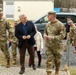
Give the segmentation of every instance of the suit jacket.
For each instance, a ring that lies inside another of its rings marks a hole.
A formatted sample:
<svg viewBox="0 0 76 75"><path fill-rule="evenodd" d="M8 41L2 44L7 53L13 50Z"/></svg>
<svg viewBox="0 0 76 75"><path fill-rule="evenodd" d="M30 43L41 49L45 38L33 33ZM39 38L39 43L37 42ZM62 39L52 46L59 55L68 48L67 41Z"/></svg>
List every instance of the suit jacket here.
<svg viewBox="0 0 76 75"><path fill-rule="evenodd" d="M23 43L26 42L31 46L33 46L35 43L34 36L36 32L34 24L30 21L28 21L26 22L27 26L28 29L27 34L31 36L31 38L29 39L24 39L26 40L22 39L22 36L26 35L24 34L23 25L21 21L18 25L15 26L15 35L19 40L19 44L18 42L19 49Z"/></svg>

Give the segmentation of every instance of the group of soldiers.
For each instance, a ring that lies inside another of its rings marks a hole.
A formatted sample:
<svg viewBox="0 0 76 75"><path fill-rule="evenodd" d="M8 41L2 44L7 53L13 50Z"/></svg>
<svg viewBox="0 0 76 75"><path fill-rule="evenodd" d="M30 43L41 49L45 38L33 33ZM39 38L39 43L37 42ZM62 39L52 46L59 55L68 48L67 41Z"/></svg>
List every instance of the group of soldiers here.
<svg viewBox="0 0 76 75"><path fill-rule="evenodd" d="M10 45L11 43L12 49L12 59L13 57L12 63L15 64L16 64L16 59L17 51L16 53L17 43L17 38L15 36L15 25L17 24L17 20L14 24L14 28L13 26L12 28L8 21L4 18L3 17L3 12L1 7L0 10L0 48L1 50L4 54L7 62L6 67L9 68L10 66L10 54L8 50L7 40L9 43ZM7 38L7 34L8 32L8 36Z"/></svg>
<svg viewBox="0 0 76 75"><path fill-rule="evenodd" d="M66 34L66 31L64 26L63 23L62 23L58 20L56 18L56 12L52 11L54 12L48 12L48 20L50 21L46 26L44 31L44 35L43 35L45 43L46 49L46 54L47 60L46 64L47 70L46 69L47 75L51 75L52 71L51 72L52 61L54 61L55 67L55 75L59 75L60 64L61 60L60 60L62 56L63 46L62 41L64 38ZM16 60L17 56L16 58L17 53L16 50L18 41L16 37L15 36L15 25L17 25L17 20L14 24L14 27L11 27L11 26L5 18L3 18L3 13L1 7L0 10L0 48L4 54L6 58L7 63L6 66L8 69L10 66L10 54L8 50L7 41L10 43L11 43L12 49L12 54L13 62L11 63L16 64ZM75 49L74 53L75 52L76 54L76 27L71 19L70 21L69 19L68 23L70 26L70 31L67 35L67 40L70 39L71 39L71 43L74 45ZM8 38L7 35L6 30L7 32L8 30Z"/></svg>

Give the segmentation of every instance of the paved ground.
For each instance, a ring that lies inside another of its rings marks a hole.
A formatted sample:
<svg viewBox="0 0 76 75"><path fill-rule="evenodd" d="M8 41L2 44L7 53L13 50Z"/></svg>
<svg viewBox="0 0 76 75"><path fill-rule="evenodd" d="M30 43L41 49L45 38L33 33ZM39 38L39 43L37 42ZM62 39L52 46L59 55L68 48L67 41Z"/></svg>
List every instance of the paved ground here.
<svg viewBox="0 0 76 75"><path fill-rule="evenodd" d="M32 68L28 68L28 59L29 57L28 57L28 54L26 54L26 62L25 65L26 65L25 74L22 75L46 75L46 66L45 63L46 63L46 56L45 56L45 53L42 54L42 58L44 59L42 60L42 65L41 68L37 68L37 70L35 71ZM0 66L0 75L19 75L19 70L21 69L19 68L19 59L17 60L17 65L16 66L14 66L11 64L11 68L8 69L3 66ZM70 66L70 68L76 68L76 54L73 53L74 47L71 46L69 47L69 66ZM61 70L62 70L62 68L64 67L65 64L66 64L66 55L68 54L66 52L63 52L62 63L61 63ZM2 56L2 57L0 56L0 65L2 64L5 64L5 60L3 59L4 58L4 56ZM60 75L69 75L69 72L65 72L65 71L60 71ZM37 61L39 61L37 60L37 55L35 59L36 68L37 67ZM53 69L53 74L52 75L54 75L54 69ZM19 58L19 55L17 56ZM64 43L65 43L65 40ZM2 53L0 55L2 54L3 55ZM68 58L67 58L68 59ZM3 61L2 60L3 60ZM12 61L12 60L11 61ZM2 61L2 62L1 62Z"/></svg>
<svg viewBox="0 0 76 75"><path fill-rule="evenodd" d="M75 50L74 46L71 46L70 44L69 49L69 56L67 52L63 52L62 61L62 65L63 67L66 63L69 58L69 67L75 67L76 69L76 54L72 52ZM65 56L68 55L68 57ZM64 42L65 44L65 41Z"/></svg>
<svg viewBox="0 0 76 75"><path fill-rule="evenodd" d="M0 75L19 75L19 69L20 71L19 67L13 67L6 69L8 68L2 67L0 65ZM38 69L34 70L31 68L26 68L25 71L26 72L22 75L46 75L46 70L44 69L36 68ZM69 72L61 71L60 70L60 75L70 75ZM52 75L54 75L54 69L52 72Z"/></svg>
<svg viewBox="0 0 76 75"><path fill-rule="evenodd" d="M44 59L43 58L42 63L41 68L37 68L37 56L35 59L36 68L38 69L34 70L33 69L28 67L28 58L29 58L27 54L26 59L25 67L26 65L25 72L23 75L47 75L46 72L46 68L45 64L46 60ZM17 65L12 65L12 64L11 62L11 67L10 68L6 68L5 65L6 64L4 59L1 57L2 59L0 61L3 61L1 62L0 71L0 75L19 75L20 68L19 64L19 60L17 60ZM68 72L64 71L61 71L60 69L60 75L70 75L69 70ZM52 75L54 75L54 69L53 67ZM0 53L0 55L1 55L1 54ZM3 57L4 57L4 56L3 55ZM11 61L12 63L12 60Z"/></svg>

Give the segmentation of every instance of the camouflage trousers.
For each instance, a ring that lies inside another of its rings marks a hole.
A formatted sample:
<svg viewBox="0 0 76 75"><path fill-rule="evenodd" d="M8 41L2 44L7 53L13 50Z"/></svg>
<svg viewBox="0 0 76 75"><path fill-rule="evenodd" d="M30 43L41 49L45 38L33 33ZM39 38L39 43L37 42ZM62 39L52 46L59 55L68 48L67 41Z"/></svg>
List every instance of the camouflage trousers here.
<svg viewBox="0 0 76 75"><path fill-rule="evenodd" d="M14 42L11 43L12 49L12 53L13 59L16 59L17 51L17 43L12 43Z"/></svg>
<svg viewBox="0 0 76 75"><path fill-rule="evenodd" d="M7 43L6 41L0 41L0 47L1 51L4 53L6 59L9 60L10 59L10 55L8 50Z"/></svg>
<svg viewBox="0 0 76 75"><path fill-rule="evenodd" d="M47 57L46 66L47 67L46 72L51 72L52 64L53 61L55 66L55 71L58 71L60 67L61 60L60 60L62 56L62 50L60 49L53 49L49 47L46 47L46 59Z"/></svg>

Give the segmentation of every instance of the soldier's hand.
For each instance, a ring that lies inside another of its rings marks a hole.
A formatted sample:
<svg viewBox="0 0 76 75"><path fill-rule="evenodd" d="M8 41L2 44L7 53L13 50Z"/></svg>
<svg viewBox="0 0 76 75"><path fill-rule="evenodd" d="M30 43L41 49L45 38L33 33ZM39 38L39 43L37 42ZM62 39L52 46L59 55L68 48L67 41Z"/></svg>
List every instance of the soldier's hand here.
<svg viewBox="0 0 76 75"><path fill-rule="evenodd" d="M28 38L26 36L22 36L23 40L24 39Z"/></svg>
<svg viewBox="0 0 76 75"><path fill-rule="evenodd" d="M53 38L53 36L47 36L48 41L49 40L52 40Z"/></svg>
<svg viewBox="0 0 76 75"><path fill-rule="evenodd" d="M47 35L42 36L44 37L45 40L47 37Z"/></svg>

